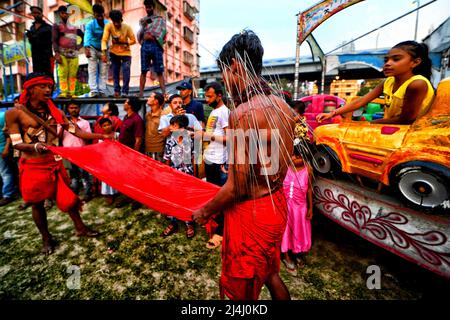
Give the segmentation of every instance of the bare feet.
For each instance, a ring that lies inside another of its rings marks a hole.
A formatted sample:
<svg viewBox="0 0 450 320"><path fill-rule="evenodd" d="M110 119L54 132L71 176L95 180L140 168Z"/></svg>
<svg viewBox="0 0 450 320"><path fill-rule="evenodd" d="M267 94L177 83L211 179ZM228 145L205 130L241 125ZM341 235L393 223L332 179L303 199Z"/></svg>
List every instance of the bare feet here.
<svg viewBox="0 0 450 320"><path fill-rule="evenodd" d="M79 237L96 237L100 235L100 232L90 229L86 227L85 229L76 232L76 235Z"/></svg>
<svg viewBox="0 0 450 320"><path fill-rule="evenodd" d="M57 242L53 239L52 238L47 241L44 241L44 243L43 247L41 251L41 253L47 256L53 253L57 244Z"/></svg>

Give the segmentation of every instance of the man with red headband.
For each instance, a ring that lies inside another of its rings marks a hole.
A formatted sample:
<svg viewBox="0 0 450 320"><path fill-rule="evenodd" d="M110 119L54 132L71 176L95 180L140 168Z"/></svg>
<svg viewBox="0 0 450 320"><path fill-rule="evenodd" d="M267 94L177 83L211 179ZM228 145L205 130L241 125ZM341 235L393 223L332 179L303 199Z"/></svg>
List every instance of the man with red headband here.
<svg viewBox="0 0 450 320"><path fill-rule="evenodd" d="M42 250L43 254L51 254L56 244L48 230L46 212L44 205L45 199L56 198L56 204L61 211L67 212L74 223L77 236L96 237L99 233L88 228L83 222L80 216L81 201L69 188L70 181L62 163L48 150L47 146L53 146L57 145L63 129L81 138L86 139L106 139L111 137L101 134L91 134L81 131L76 124L70 122L65 116L53 103L50 99L55 84L51 77L43 73L32 73L27 78L23 86L24 90L20 97L20 105L6 112L6 126L12 142L13 147L21 152L21 157L19 162L20 178L20 188L24 202L32 204L32 214L34 221L42 236L44 245Z"/></svg>

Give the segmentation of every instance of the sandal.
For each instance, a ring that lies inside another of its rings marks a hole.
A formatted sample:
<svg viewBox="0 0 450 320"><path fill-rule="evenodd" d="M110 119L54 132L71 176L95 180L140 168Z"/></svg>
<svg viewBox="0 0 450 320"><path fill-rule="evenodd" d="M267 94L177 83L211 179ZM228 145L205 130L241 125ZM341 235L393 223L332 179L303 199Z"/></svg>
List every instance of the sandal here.
<svg viewBox="0 0 450 320"><path fill-rule="evenodd" d="M161 234L162 237L166 237L172 235L172 234L177 232L178 230L178 228L174 225L173 224L169 224L164 230Z"/></svg>
<svg viewBox="0 0 450 320"><path fill-rule="evenodd" d="M286 271L290 274L294 276L298 275L297 274L297 270L296 265L294 262L288 262L284 259L282 260L286 268Z"/></svg>
<svg viewBox="0 0 450 320"><path fill-rule="evenodd" d="M206 247L209 249L214 249L220 246L222 242L223 238L222 236L215 234L214 234L212 238L207 242Z"/></svg>
<svg viewBox="0 0 450 320"><path fill-rule="evenodd" d="M186 225L186 236L187 238L191 238L195 236L195 229L193 225Z"/></svg>

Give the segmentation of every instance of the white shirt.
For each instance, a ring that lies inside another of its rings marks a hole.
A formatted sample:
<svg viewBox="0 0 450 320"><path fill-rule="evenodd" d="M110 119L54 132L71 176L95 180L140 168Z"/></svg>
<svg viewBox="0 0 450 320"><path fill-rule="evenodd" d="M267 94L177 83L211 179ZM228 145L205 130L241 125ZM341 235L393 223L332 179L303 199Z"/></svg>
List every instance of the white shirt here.
<svg viewBox="0 0 450 320"><path fill-rule="evenodd" d="M160 125L159 123L158 131L160 131L170 126L170 119L175 116L171 113L166 115L162 115L160 119ZM188 126L194 128L195 131L200 130L202 130L202 127L200 123L197 119L193 114L187 114L186 112L185 116L187 116L189 121L189 122Z"/></svg>
<svg viewBox="0 0 450 320"><path fill-rule="evenodd" d="M206 125L206 133L211 133L215 136L225 136L225 132L224 128L227 128L229 124L229 119L230 111L224 104L220 107L215 109L211 112ZM211 141L204 152L204 158L209 162L217 164L223 164L227 162L228 156L227 149L225 145L221 142L215 141Z"/></svg>

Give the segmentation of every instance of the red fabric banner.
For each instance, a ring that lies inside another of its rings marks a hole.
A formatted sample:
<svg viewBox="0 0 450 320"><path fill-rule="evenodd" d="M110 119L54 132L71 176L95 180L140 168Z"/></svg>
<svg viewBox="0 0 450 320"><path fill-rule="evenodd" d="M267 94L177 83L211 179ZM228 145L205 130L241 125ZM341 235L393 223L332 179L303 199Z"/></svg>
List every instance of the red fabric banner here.
<svg viewBox="0 0 450 320"><path fill-rule="evenodd" d="M190 220L192 213L213 198L220 188L217 186L181 172L174 169L115 141L106 140L102 143L73 148L69 147L48 147L52 152L59 155L87 171L102 181L124 194L156 211L173 216L183 221Z"/></svg>

